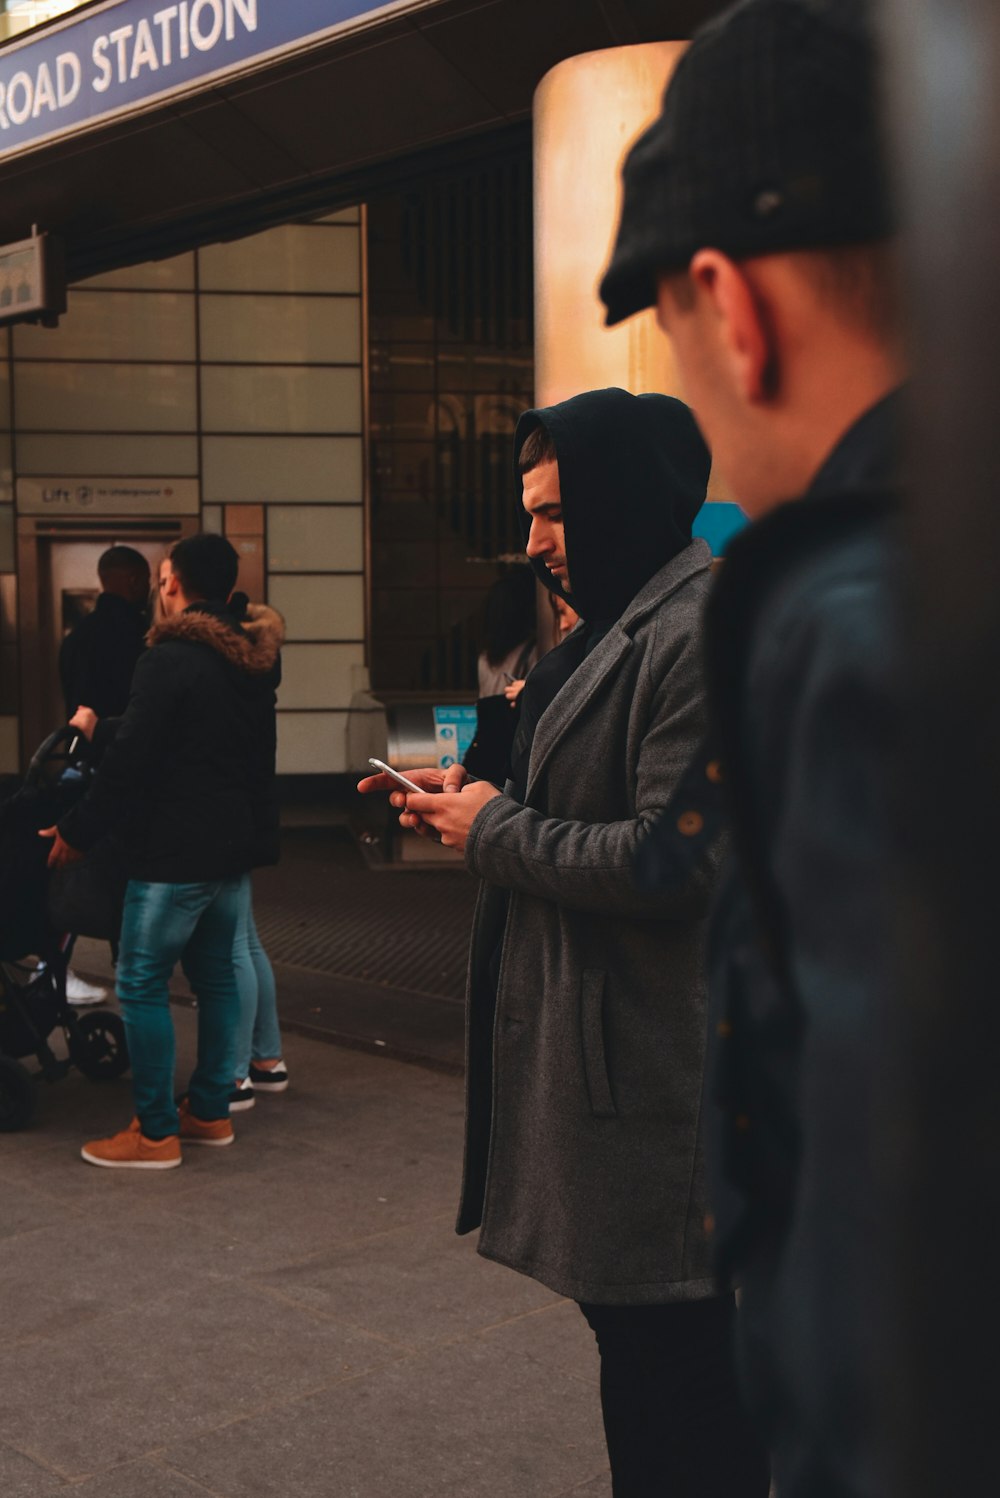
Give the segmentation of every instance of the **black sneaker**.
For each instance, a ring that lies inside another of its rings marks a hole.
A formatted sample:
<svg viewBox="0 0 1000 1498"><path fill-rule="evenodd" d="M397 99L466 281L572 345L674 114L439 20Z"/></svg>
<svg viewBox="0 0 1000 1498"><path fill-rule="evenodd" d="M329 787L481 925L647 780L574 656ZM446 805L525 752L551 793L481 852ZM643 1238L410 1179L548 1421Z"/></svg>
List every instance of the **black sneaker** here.
<svg viewBox="0 0 1000 1498"><path fill-rule="evenodd" d="M287 1068L281 1058L273 1068L262 1068L255 1065L251 1062L248 1081L252 1083L254 1091L279 1093L287 1089L289 1082Z"/></svg>
<svg viewBox="0 0 1000 1498"><path fill-rule="evenodd" d="M254 1085L248 1077L237 1083L230 1095L229 1102L230 1113L237 1111L245 1111L255 1106Z"/></svg>

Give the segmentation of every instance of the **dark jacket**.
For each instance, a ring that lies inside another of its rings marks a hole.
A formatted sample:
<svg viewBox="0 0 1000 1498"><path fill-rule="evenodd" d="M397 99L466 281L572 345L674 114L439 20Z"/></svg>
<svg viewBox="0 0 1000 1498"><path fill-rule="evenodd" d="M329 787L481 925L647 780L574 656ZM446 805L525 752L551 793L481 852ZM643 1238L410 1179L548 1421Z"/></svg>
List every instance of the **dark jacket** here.
<svg viewBox="0 0 1000 1498"><path fill-rule="evenodd" d="M483 807L470 830L465 862L483 881L474 926L469 972L466 1160L459 1232L482 1226L479 1251L577 1300L628 1305L700 1298L714 1293L704 1232L703 1174L698 1134L705 1033L704 923L714 881L711 857L692 871L684 887L654 894L639 890L632 871L636 852L671 795L705 725L700 626L712 562L706 544L690 541L690 524L703 495L709 459L685 407L656 397L648 404L614 390L580 398L539 414L558 446L569 577L601 631L568 640L544 659L570 662L533 732L522 805L513 784ZM688 484L664 476L671 443L677 456L689 441ZM634 594L621 609L622 567L599 567L603 554L619 554ZM670 510L675 534L664 540L663 510Z"/></svg>
<svg viewBox="0 0 1000 1498"><path fill-rule="evenodd" d="M101 718L121 715L127 706L134 669L145 648L147 621L142 611L122 598L107 592L99 594L94 610L77 624L63 640L59 654L59 671L68 718L81 706L88 706Z"/></svg>
<svg viewBox="0 0 1000 1498"><path fill-rule="evenodd" d="M129 877L150 882L188 883L231 877L278 858L278 823L275 787L275 693L280 680L280 648L285 630L279 615L264 606L251 607L239 622L221 605L198 603L156 625L149 634L150 647L136 667L130 700L86 798L60 824L60 832L70 845L86 851L108 832L117 832L124 842Z"/></svg>
<svg viewBox="0 0 1000 1498"><path fill-rule="evenodd" d="M873 1393L873 1261L879 1205L873 1177L873 1062L891 921L887 898L887 797L894 735L892 590L897 572L891 400L869 412L845 438L802 500L779 508L743 533L730 548L708 612L707 665L716 748L721 758L736 856L713 914L710 963L713 1016L709 1156L718 1268L742 1279L746 1387L774 1451L776 1480L783 1494L859 1498L879 1492L868 1445Z"/></svg>

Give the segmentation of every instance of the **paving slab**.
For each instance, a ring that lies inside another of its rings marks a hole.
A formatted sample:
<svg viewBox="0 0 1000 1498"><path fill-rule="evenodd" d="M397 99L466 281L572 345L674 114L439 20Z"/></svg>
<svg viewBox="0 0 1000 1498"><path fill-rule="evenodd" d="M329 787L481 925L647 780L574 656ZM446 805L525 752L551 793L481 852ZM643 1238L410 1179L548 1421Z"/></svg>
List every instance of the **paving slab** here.
<svg viewBox="0 0 1000 1498"><path fill-rule="evenodd" d="M65 1492L65 1484L57 1475L47 1471L25 1455L6 1446L0 1445L0 1492L7 1498L47 1498L51 1495Z"/></svg>
<svg viewBox="0 0 1000 1498"><path fill-rule="evenodd" d="M121 1498L211 1498L211 1490L154 1461L141 1461L128 1464L62 1490L66 1498Z"/></svg>
<svg viewBox="0 0 1000 1498"><path fill-rule="evenodd" d="M312 1498L552 1498L597 1481L591 1498L608 1498L593 1341L576 1308L531 1281L478 1258L472 1238L457 1239L453 1227L462 1151L462 1082L455 1076L291 1034L285 1050L293 1085L236 1118L237 1142L230 1150L188 1150L181 1169L164 1173L98 1170L79 1160L81 1142L122 1127L132 1114L128 1079L98 1086L76 1073L41 1091L35 1123L26 1132L0 1136L0 1305L6 1331L0 1351L0 1493L5 1498L46 1498L72 1492L102 1498ZM176 1008L179 1079L192 1065L195 1014Z"/></svg>
<svg viewBox="0 0 1000 1498"><path fill-rule="evenodd" d="M573 1483L592 1479L606 1464L599 1418L594 1422L594 1392L567 1372L555 1378L548 1369L511 1355L504 1328L394 1363L291 1404L278 1414L240 1423L210 1439L199 1439L167 1449L166 1461L228 1498L264 1498L280 1491L305 1498L485 1498L552 1498ZM325 1433L321 1450L314 1437L317 1431Z"/></svg>
<svg viewBox="0 0 1000 1498"><path fill-rule="evenodd" d="M472 1237L455 1237L452 1214L330 1249L300 1264L253 1277L255 1281L297 1305L324 1312L341 1322L406 1345L412 1350L448 1342L498 1323L505 1323L561 1301L536 1282L480 1259Z"/></svg>

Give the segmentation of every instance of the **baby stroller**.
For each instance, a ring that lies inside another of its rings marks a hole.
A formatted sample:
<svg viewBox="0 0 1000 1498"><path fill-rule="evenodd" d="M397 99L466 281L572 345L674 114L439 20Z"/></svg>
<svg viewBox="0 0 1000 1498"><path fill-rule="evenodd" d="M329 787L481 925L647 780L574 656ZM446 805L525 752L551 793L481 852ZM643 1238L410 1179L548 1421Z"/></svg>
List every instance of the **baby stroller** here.
<svg viewBox="0 0 1000 1498"><path fill-rule="evenodd" d="M33 1115L38 1081L58 1081L74 1065L93 1080L116 1078L129 1066L124 1026L119 1014L105 1009L78 1014L66 1001L66 974L76 936L89 935L117 942L125 880L116 849L103 844L84 861L50 875L46 864L51 841L37 837L39 830L55 824L85 792L91 773L86 740L72 728L62 728L49 736L34 755L21 788L0 806L0 1132L22 1129ZM57 1057L48 1040L59 1029L66 1042L67 1058ZM38 1064L34 1072L21 1063L32 1056Z"/></svg>

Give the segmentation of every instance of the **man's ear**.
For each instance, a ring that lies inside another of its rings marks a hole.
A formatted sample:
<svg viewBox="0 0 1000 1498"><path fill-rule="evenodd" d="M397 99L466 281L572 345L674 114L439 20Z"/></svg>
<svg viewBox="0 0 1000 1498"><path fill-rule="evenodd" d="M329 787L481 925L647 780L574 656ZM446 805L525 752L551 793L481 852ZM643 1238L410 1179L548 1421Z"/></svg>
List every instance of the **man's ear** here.
<svg viewBox="0 0 1000 1498"><path fill-rule="evenodd" d="M715 319L720 349L730 368L738 393L750 404L759 404L774 395L776 386L776 353L769 320L749 280L740 266L718 251L707 249L696 253L690 264L689 273L697 295Z"/></svg>

